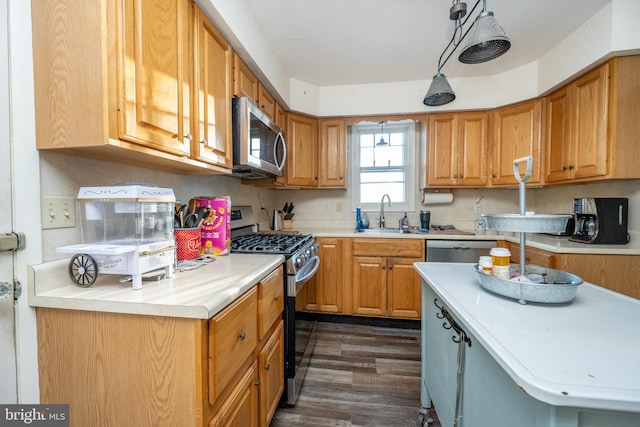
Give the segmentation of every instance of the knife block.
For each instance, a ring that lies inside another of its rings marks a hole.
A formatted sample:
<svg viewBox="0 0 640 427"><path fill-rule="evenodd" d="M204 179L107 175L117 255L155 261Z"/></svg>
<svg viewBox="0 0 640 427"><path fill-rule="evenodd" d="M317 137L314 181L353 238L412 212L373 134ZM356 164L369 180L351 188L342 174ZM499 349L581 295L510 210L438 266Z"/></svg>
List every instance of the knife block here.
<svg viewBox="0 0 640 427"><path fill-rule="evenodd" d="M292 220L283 220L282 225L283 230L288 230L292 229Z"/></svg>

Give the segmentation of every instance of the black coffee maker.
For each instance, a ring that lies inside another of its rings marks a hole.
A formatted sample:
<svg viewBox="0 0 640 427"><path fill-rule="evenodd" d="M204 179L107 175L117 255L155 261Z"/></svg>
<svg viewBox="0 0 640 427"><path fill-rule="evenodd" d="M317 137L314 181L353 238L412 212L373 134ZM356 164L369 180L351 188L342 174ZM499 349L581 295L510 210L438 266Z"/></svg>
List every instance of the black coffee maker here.
<svg viewBox="0 0 640 427"><path fill-rule="evenodd" d="M574 233L569 240L582 243L601 244L625 244L629 242L628 225L628 198L574 198L574 212L576 216L576 224Z"/></svg>

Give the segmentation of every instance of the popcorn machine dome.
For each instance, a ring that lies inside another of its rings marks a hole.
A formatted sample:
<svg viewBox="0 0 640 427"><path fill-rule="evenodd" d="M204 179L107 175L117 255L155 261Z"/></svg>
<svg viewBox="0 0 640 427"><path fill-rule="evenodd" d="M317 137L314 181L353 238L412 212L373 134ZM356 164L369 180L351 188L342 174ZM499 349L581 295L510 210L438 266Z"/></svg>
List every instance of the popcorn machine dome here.
<svg viewBox="0 0 640 427"><path fill-rule="evenodd" d="M57 252L74 254L69 262L69 275L76 284L82 287L91 286L97 278L98 273L107 274L132 275L133 289L140 289L142 285L142 274L165 267L165 277L172 277L175 260L175 246L173 222L175 199L174 190L146 185L115 185L100 187L81 187L77 197L79 211L82 243L74 245L55 248Z"/></svg>

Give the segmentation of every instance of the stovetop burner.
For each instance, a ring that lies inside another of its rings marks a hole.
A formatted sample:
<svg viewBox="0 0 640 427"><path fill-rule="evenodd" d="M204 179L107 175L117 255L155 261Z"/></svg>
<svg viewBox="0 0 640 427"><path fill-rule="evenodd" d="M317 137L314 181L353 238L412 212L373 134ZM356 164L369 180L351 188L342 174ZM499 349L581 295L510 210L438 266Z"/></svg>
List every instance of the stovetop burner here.
<svg viewBox="0 0 640 427"><path fill-rule="evenodd" d="M291 254L295 252L307 242L313 238L312 235L288 234L247 234L237 237L233 237L231 241L231 252L240 253L261 253L284 254Z"/></svg>

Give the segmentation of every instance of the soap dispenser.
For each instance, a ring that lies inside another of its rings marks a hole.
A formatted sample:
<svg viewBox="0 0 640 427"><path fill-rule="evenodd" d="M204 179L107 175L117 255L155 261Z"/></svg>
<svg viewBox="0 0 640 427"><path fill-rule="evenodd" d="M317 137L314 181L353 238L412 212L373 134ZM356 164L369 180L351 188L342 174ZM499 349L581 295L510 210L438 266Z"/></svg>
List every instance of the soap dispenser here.
<svg viewBox="0 0 640 427"><path fill-rule="evenodd" d="M409 221L406 211L401 221L401 229L404 230L408 230L409 228Z"/></svg>

